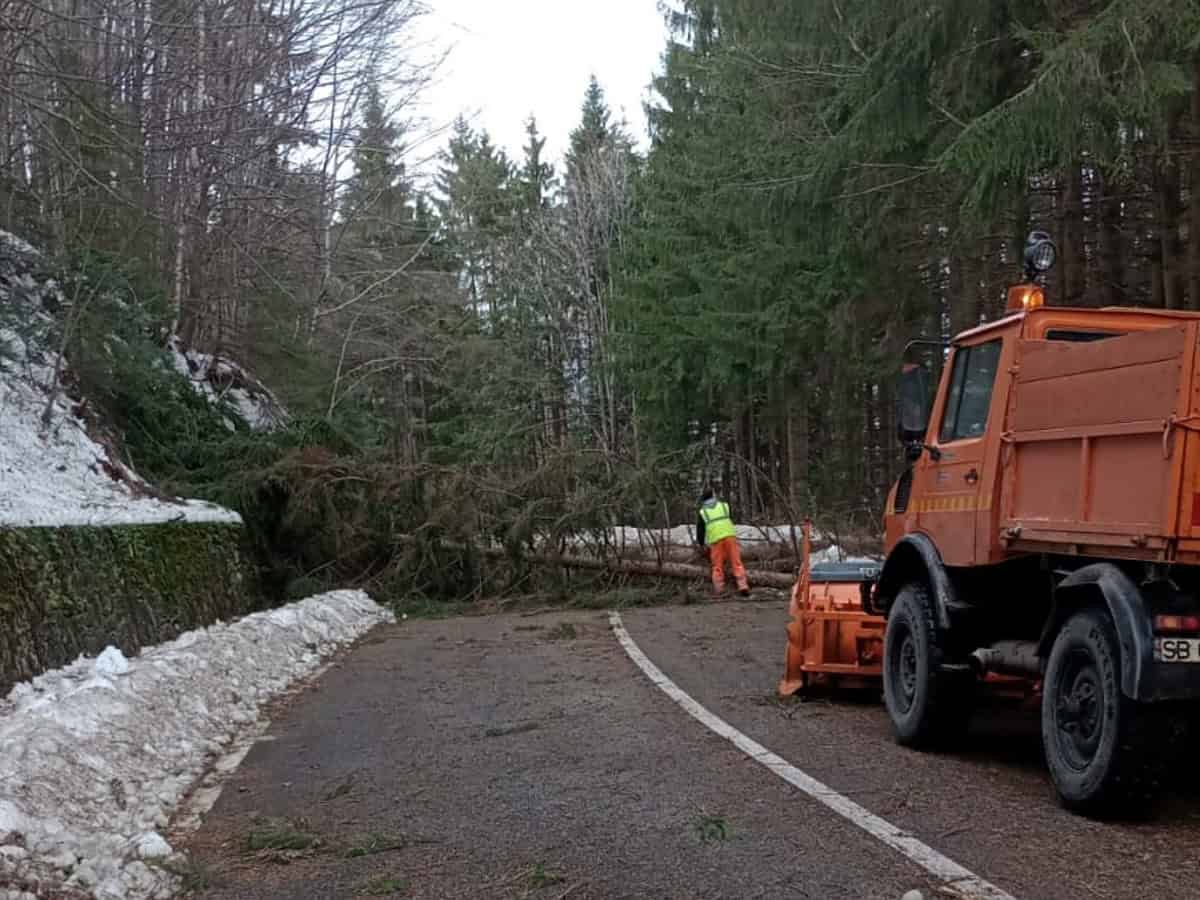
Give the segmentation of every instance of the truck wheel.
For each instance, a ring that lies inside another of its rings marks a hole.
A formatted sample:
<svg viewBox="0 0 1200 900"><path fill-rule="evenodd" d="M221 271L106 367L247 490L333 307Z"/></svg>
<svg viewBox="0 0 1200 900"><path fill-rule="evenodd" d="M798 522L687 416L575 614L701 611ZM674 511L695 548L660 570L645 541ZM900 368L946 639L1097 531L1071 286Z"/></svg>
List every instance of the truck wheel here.
<svg viewBox="0 0 1200 900"><path fill-rule="evenodd" d="M1149 809L1158 793L1167 747L1154 748L1165 721L1161 710L1131 700L1121 692L1121 666L1119 642L1108 611L1091 607L1071 616L1058 634L1051 651L1043 683L1041 729L1046 760L1063 806L1091 816Z"/></svg>
<svg viewBox="0 0 1200 900"><path fill-rule="evenodd" d="M942 640L935 623L932 602L924 585L909 584L900 591L889 613L885 632L883 662L884 697L897 742L905 746L926 747L941 743L965 730L969 719L974 687L974 676L940 671L944 656Z"/></svg>

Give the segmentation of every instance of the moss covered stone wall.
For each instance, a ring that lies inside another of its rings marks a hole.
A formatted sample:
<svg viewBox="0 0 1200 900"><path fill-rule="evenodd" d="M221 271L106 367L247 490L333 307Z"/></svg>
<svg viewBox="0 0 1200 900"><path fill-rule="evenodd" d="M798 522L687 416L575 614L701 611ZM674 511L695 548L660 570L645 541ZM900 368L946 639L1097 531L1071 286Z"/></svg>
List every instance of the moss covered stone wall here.
<svg viewBox="0 0 1200 900"><path fill-rule="evenodd" d="M130 655L147 645L171 639L183 631L244 614L259 605L243 546L242 525L219 523L168 523L106 527L0 528L0 697L15 683L70 662L81 654L95 655L111 643Z"/></svg>

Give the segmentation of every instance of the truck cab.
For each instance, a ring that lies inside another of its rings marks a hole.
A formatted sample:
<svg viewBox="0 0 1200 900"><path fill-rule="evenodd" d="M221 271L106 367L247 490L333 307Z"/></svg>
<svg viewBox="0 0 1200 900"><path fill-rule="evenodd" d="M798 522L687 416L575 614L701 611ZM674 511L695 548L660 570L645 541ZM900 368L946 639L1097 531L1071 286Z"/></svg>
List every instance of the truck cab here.
<svg viewBox="0 0 1200 900"><path fill-rule="evenodd" d="M967 725L981 677L990 672L1025 678L1042 690L1042 737L1048 765L1062 803L1081 812L1101 814L1149 801L1168 761L1166 737L1200 694L1200 650L1200 315L1160 310L1054 308L1046 306L1037 276L1053 262L1053 244L1037 232L1028 243L1026 281L1011 289L1005 317L959 334L947 349L936 392L923 365L906 364L898 392L899 436L910 464L889 493L884 520L886 561L869 598L871 611L887 616L882 665L886 706L899 742L918 747L939 744Z"/></svg>
<svg viewBox="0 0 1200 900"><path fill-rule="evenodd" d="M934 397L917 399L917 404L931 409L919 430L922 451L889 492L884 525L888 551L906 534L925 533L936 542L944 565L962 567L998 564L1031 547L1028 523L1020 535L1006 532L1003 524L1029 505L1030 498L1002 494L1004 465L1012 466L1016 428L1038 414L1029 401L1046 407L1039 421L1042 443L1054 443L1053 454L1088 452L1090 466L1105 462L1101 439L1119 444L1124 458L1117 465L1127 469L1131 451L1159 446L1168 420L1189 431L1191 409L1173 409L1179 385L1161 377L1158 384L1131 375L1157 375L1139 357L1156 354L1157 337L1102 347L1088 347L1085 352L1101 364L1091 372L1079 372L1058 398L1024 392L1020 411L1013 392L1032 344L1090 344L1153 331L1181 335L1200 317L1196 314L1130 309L1041 308L1023 311L957 335L950 347L943 378ZM1061 466L1009 487L1018 492L1037 491L1047 500L1058 499L1072 504L1072 508L1059 510L1057 518L1081 524L1091 512L1080 505L1097 495L1089 473L1089 484L1062 483L1072 466ZM1058 399L1104 405L1113 421L1094 423L1086 436L1076 425L1074 441L1069 435L1071 410L1054 408ZM1138 518L1139 502L1128 497L1119 519ZM1165 352L1149 362L1176 365L1184 362ZM924 392L924 386L902 386L902 392ZM1141 442L1135 438L1138 426L1143 427ZM1052 539L1053 550L1065 549ZM1149 466L1156 475L1161 465Z"/></svg>

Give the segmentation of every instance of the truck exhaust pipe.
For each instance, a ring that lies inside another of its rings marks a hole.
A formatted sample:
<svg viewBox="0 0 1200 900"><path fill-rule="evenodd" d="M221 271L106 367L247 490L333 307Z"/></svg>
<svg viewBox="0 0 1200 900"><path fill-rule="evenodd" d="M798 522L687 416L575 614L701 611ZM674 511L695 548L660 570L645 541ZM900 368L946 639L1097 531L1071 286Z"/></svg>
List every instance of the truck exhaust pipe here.
<svg viewBox="0 0 1200 900"><path fill-rule="evenodd" d="M1037 652L1038 648L1037 642L1005 640L997 642L989 646L977 649L970 654L971 665L980 677L989 672L1013 675L1041 677L1043 661Z"/></svg>

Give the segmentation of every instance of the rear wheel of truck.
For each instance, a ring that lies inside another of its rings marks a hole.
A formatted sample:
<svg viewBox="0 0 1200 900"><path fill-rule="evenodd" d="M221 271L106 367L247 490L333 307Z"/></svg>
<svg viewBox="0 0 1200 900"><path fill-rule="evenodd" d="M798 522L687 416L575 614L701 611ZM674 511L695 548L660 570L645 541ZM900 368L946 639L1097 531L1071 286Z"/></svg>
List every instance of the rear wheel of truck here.
<svg viewBox="0 0 1200 900"><path fill-rule="evenodd" d="M969 720L974 688L974 677L967 673L942 671L945 660L944 636L937 629L932 602L926 587L913 583L905 586L898 594L889 613L884 642L883 669L884 697L897 742L902 745L920 748L941 744L964 732Z"/></svg>
<svg viewBox="0 0 1200 900"><path fill-rule="evenodd" d="M1159 736L1163 736L1164 710L1133 701L1122 693L1120 648L1115 628L1107 609L1091 608L1078 612L1068 619L1056 638L1050 654L1043 683L1041 727L1045 757L1061 802L1066 808L1089 815L1132 813L1148 810L1159 793L1167 747L1155 747Z"/></svg>

